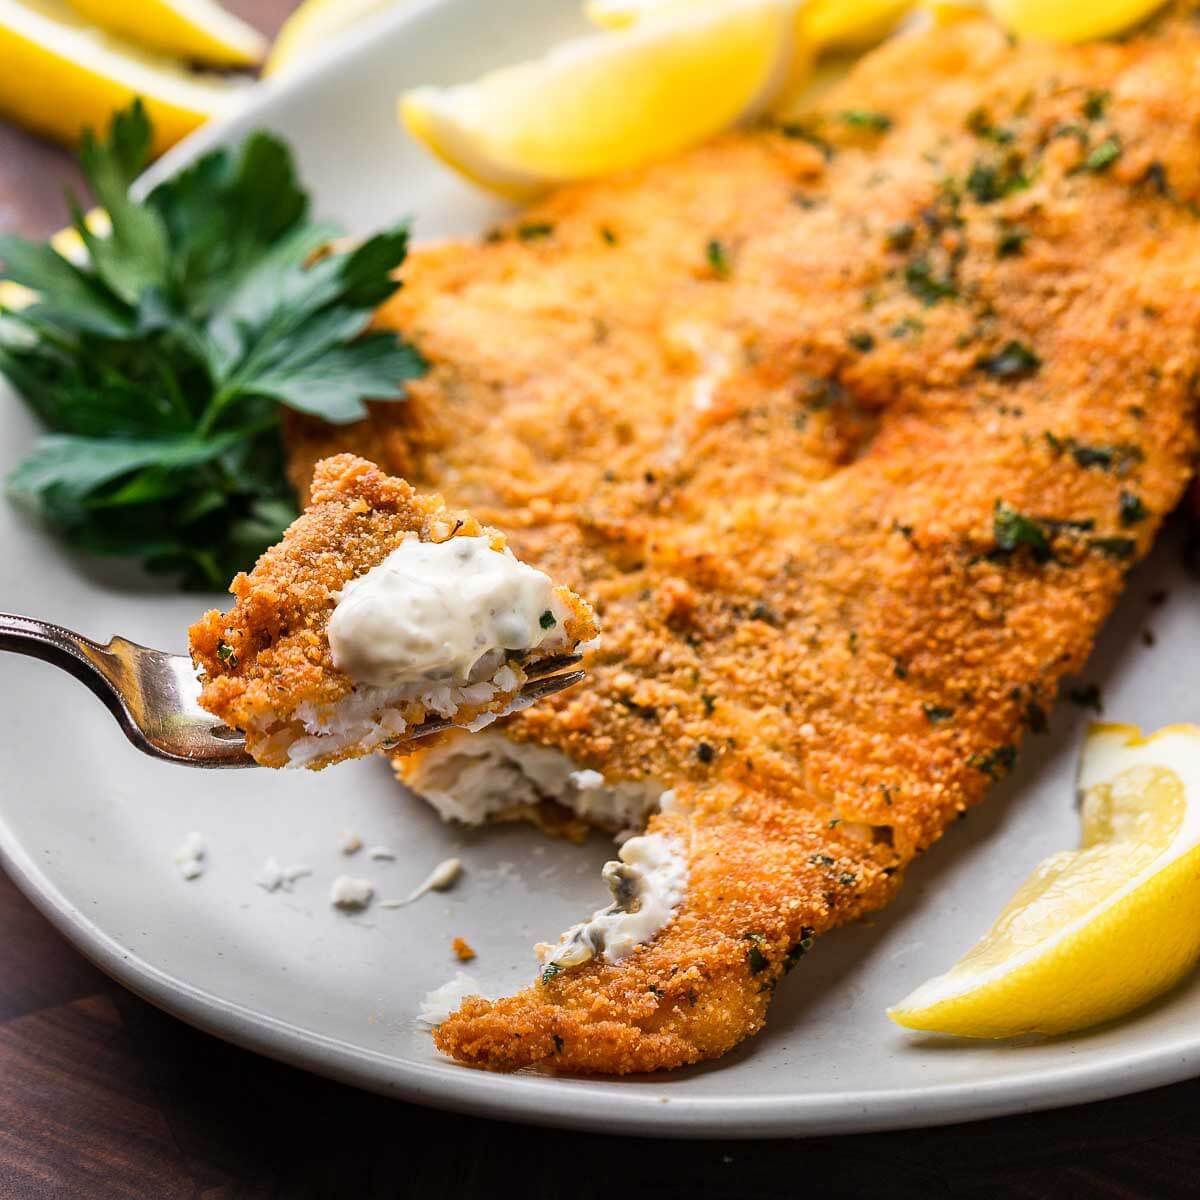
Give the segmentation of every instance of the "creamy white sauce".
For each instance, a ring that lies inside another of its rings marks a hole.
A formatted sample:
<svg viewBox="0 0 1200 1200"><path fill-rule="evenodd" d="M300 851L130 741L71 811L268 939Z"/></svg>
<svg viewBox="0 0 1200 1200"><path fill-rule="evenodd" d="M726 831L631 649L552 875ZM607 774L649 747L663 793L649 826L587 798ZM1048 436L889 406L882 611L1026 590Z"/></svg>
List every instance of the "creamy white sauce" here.
<svg viewBox="0 0 1200 1200"><path fill-rule="evenodd" d="M362 685L391 688L408 684L438 682L458 687L490 677L503 660L503 651L524 651L562 637L561 624L565 614L555 598L551 579L506 551L493 550L487 537L462 536L438 543L421 541L411 536L375 567L348 583L338 597L328 628L334 665Z"/></svg>
<svg viewBox="0 0 1200 1200"><path fill-rule="evenodd" d="M562 969L578 966L599 955L613 962L621 962L639 945L648 941L667 925L685 897L688 877L685 848L680 840L660 834L650 834L629 839L620 849L619 860L607 863L601 873L613 896L613 903L565 932L556 945L539 945L536 949L542 972L553 966Z"/></svg>
<svg viewBox="0 0 1200 1200"><path fill-rule="evenodd" d="M374 887L370 880L338 875L331 886L330 899L332 905L340 909L352 911L365 909L374 895Z"/></svg>
<svg viewBox="0 0 1200 1200"><path fill-rule="evenodd" d="M409 904L431 891L444 891L452 887L462 873L462 862L457 858L449 858L438 864L424 881L413 890L401 903Z"/></svg>

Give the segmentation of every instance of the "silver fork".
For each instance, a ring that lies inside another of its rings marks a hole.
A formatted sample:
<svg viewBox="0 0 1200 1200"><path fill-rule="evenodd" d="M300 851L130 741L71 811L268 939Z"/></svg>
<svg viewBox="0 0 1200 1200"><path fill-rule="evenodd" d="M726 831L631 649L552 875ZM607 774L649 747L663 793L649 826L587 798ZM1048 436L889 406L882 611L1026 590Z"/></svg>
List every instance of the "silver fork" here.
<svg viewBox="0 0 1200 1200"><path fill-rule="evenodd" d="M187 766L211 768L243 768L257 765L246 751L242 734L221 723L198 704L200 685L191 658L149 648L116 636L104 645L54 624L29 617L0 613L0 649L35 657L62 668L89 687L108 708L133 746L154 757ZM559 673L581 661L578 654L547 658L523 667L529 681L517 695L514 707L523 708L583 680L584 671ZM451 719L433 718L405 732L405 741L445 730L453 726Z"/></svg>

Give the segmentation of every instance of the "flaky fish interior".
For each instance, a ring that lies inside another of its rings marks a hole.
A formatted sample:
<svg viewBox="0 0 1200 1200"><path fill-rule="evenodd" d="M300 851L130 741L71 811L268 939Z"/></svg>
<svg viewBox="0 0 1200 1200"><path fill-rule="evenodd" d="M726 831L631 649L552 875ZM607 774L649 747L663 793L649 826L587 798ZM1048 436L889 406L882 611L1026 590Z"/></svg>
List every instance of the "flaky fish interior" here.
<svg viewBox="0 0 1200 1200"><path fill-rule="evenodd" d="M594 615L585 600L514 560L501 533L480 525L468 512L447 509L440 496L418 495L405 480L390 477L367 461L344 453L316 464L307 508L248 574L239 574L230 586L237 602L229 612L209 611L190 631L192 655L204 678L200 704L244 735L248 751L261 765L317 768L384 748L403 754L415 744L414 733L430 719L477 731L522 706L522 688L538 664L575 651L598 635ZM470 613L466 593L455 594L457 577L472 585L497 567L533 585L538 600L528 634L504 641L484 637L512 615L493 611L508 595L475 589ZM490 619L478 637L464 640L463 673L448 669L459 625L473 615ZM366 595L357 588L394 562L397 568L381 593ZM355 627L344 620L346 600L357 607ZM414 612L437 628L426 631Z"/></svg>

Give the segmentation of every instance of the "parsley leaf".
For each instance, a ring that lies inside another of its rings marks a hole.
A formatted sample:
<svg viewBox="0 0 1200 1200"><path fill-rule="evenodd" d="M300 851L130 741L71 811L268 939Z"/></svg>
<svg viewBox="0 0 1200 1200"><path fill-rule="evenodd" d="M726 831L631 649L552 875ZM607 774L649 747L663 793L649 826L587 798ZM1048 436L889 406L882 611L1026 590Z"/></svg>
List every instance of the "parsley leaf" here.
<svg viewBox="0 0 1200 1200"><path fill-rule="evenodd" d="M999 351L979 357L976 361L976 367L995 378L1009 380L1018 380L1026 378L1035 373L1042 363L1039 357L1030 347L1016 340L1010 340Z"/></svg>
<svg viewBox="0 0 1200 1200"><path fill-rule="evenodd" d="M849 126L881 133L889 131L893 125L892 119L883 113L862 109L852 109L840 112L840 119Z"/></svg>
<svg viewBox="0 0 1200 1200"><path fill-rule="evenodd" d="M1089 172L1098 173L1106 171L1120 156L1122 149L1120 140L1114 135L1110 135L1090 151L1085 158L1083 164L1083 169Z"/></svg>
<svg viewBox="0 0 1200 1200"><path fill-rule="evenodd" d="M711 271L717 278L726 279L731 275L732 269L727 250L722 242L716 238L710 238L706 245L706 260Z"/></svg>
<svg viewBox="0 0 1200 1200"><path fill-rule="evenodd" d="M1014 509L1004 501L996 500L993 518L993 535L997 551L1004 555L1012 554L1022 547L1027 547L1037 563L1047 563L1054 557L1046 531L1041 522Z"/></svg>
<svg viewBox="0 0 1200 1200"><path fill-rule="evenodd" d="M234 150L214 150L140 199L132 183L147 161L153 130L139 101L114 117L105 140L87 132L79 156L93 193L109 215L112 231L104 237L88 231L75 203L76 223L87 251L86 261L73 264L50 247L0 235L0 275L31 288L37 298L26 308L0 314L0 371L50 431L7 480L13 498L54 525L72 545L103 554L136 556L150 569L178 574L186 586L222 587L275 540L296 514L296 500L285 473L279 405L338 424L364 416L365 402L403 399L403 381L421 375L427 367L417 350L392 333L366 331L373 310L400 286L394 274L407 252L407 229L402 224L347 250L331 249L338 228L313 222L287 146L267 133L254 133Z"/></svg>
<svg viewBox="0 0 1200 1200"><path fill-rule="evenodd" d="M905 266L905 284L908 291L917 298L927 307L932 307L944 299L953 299L958 297L957 286L952 277L936 275L927 259L922 256L910 260Z"/></svg>

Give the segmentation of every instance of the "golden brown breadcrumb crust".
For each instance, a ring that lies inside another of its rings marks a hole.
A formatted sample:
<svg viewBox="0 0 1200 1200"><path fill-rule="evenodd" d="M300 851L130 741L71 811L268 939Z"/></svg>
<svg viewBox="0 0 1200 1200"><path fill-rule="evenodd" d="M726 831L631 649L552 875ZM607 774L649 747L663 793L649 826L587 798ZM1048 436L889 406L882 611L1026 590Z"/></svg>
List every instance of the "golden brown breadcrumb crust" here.
<svg viewBox="0 0 1200 1200"><path fill-rule="evenodd" d="M487 536L494 550L506 547L504 534L481 525L469 512L448 509L439 495L419 495L405 480L388 476L371 462L343 453L316 463L307 508L286 531L281 542L264 553L250 573L239 573L229 588L238 601L227 614L212 609L190 629L191 653L205 681L199 703L233 728L244 731L249 752L264 766L287 766L289 744L305 730L295 713L298 704L333 705L355 689L352 680L334 666L326 628L339 592L350 581L379 563L406 538L414 533L423 541L442 541L455 536ZM568 615L563 627L568 648L597 636L591 607L564 587L555 590ZM503 711L512 696L503 692L486 703L461 706L454 719L464 724L484 712ZM418 700L402 705L407 725L419 724L427 714ZM364 752L352 746L313 761L319 768Z"/></svg>
<svg viewBox="0 0 1200 1200"><path fill-rule="evenodd" d="M518 554L592 597L606 628L587 686L507 722L508 736L558 748L611 782L648 778L675 789L681 804L650 824L687 842L691 876L685 905L660 936L618 965L596 960L499 1001L469 1000L436 1032L437 1045L463 1062L504 1070L543 1063L572 1071L621 1073L671 1067L720 1054L759 1028L778 979L814 938L887 902L907 865L1010 768L1026 728L1039 729L1064 673L1080 669L1132 563L1143 555L1192 472L1200 303L1200 91L1195 78L1200 32L1190 23L1152 27L1127 41L1060 49L1012 44L985 21L896 40L866 59L807 126L727 136L662 166L557 193L483 244L444 244L415 252L382 321L406 331L433 365L403 405L378 406L363 424L340 431L297 420L291 442L297 479L332 444L353 446L505 527Z"/></svg>

